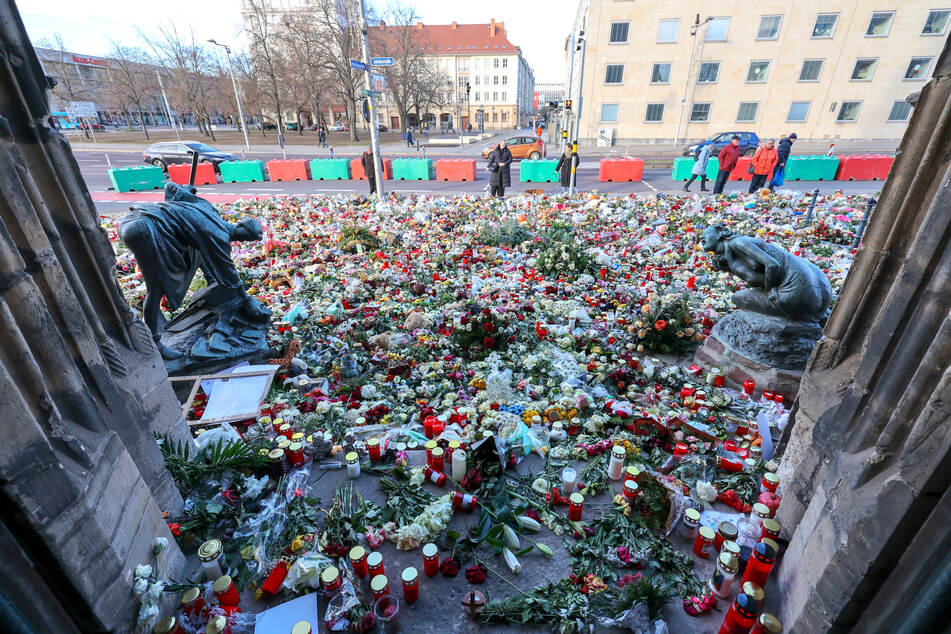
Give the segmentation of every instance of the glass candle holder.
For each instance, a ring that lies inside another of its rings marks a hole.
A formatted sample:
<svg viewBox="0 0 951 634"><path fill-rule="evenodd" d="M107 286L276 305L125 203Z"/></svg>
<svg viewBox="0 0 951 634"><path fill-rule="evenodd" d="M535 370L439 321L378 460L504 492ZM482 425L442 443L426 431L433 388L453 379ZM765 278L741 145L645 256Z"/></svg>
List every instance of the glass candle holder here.
<svg viewBox="0 0 951 634"><path fill-rule="evenodd" d="M577 471L573 468L569 466L564 468L561 475L562 479L562 490L565 496L572 494L575 491L577 479Z"/></svg>
<svg viewBox="0 0 951 634"><path fill-rule="evenodd" d="M399 601L394 597L390 595L384 595L374 601L373 608L374 616L377 622L380 634L390 634L398 632Z"/></svg>

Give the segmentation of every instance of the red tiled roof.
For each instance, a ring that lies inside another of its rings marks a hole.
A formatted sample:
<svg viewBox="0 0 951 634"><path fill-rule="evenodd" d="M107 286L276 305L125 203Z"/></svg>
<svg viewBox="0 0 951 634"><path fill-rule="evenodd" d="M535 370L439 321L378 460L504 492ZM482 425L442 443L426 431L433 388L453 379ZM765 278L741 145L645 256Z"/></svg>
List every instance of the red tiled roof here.
<svg viewBox="0 0 951 634"><path fill-rule="evenodd" d="M372 38L373 30L393 31L404 28L411 28L418 37L418 42L424 45L427 54L458 54L467 55L480 54L519 53L520 49L509 41L503 22L497 22L493 19L489 24L460 24L454 23L447 25L424 25L421 21L411 27L382 25L370 28Z"/></svg>

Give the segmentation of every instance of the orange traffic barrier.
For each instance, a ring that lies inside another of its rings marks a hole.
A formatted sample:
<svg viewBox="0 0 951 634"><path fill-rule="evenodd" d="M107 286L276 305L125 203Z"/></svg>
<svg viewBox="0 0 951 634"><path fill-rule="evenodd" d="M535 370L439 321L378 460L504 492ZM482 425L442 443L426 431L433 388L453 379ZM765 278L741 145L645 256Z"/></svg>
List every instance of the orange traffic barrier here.
<svg viewBox="0 0 951 634"><path fill-rule="evenodd" d="M350 161L352 179L357 180L367 180L360 157ZM384 174L384 180L389 180L393 178L392 164L392 160L384 158L383 160Z"/></svg>
<svg viewBox="0 0 951 634"><path fill-rule="evenodd" d="M305 181L310 180L309 165L307 160L303 159L293 159L279 160L275 159L267 162L268 175L269 181Z"/></svg>
<svg viewBox="0 0 951 634"><path fill-rule="evenodd" d="M895 156L883 155L846 155L840 157L836 180L857 180L861 181L886 180Z"/></svg>
<svg viewBox="0 0 951 634"><path fill-rule="evenodd" d="M600 160L599 169L599 181L603 182L642 181L644 165L644 161L639 158L625 157L627 158L604 158Z"/></svg>
<svg viewBox="0 0 951 634"><path fill-rule="evenodd" d="M473 159L464 159L460 158L456 159L445 158L437 160L435 164L436 180L449 181L472 181L476 180L476 161Z"/></svg>
<svg viewBox="0 0 951 634"><path fill-rule="evenodd" d="M181 164L172 164L168 166L168 176L171 181L180 185L188 185L191 168L191 163L183 163ZM217 178L214 167L212 163L205 162L198 165L196 172L195 185L217 184Z"/></svg>
<svg viewBox="0 0 951 634"><path fill-rule="evenodd" d="M740 181L750 181L753 175L748 172L748 168L752 161L752 157L740 157L730 174L727 180ZM767 181L772 178L773 172L771 171L768 177Z"/></svg>

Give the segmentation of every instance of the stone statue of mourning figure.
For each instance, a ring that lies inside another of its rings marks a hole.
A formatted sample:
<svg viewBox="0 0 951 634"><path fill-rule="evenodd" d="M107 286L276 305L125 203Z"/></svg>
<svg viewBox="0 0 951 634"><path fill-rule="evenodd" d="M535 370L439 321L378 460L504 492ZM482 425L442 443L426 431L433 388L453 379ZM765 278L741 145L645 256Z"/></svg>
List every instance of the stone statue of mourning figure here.
<svg viewBox="0 0 951 634"><path fill-rule="evenodd" d="M774 367L800 370L804 368L815 342L821 335L820 323L824 322L833 298L831 285L827 277L816 265L760 238L738 235L722 224L714 224L704 231L701 240L704 250L712 253L714 268L729 272L745 281L748 287L735 293L731 298L738 310L721 319L711 331L711 336L729 345L747 357Z"/></svg>
<svg viewBox="0 0 951 634"><path fill-rule="evenodd" d="M248 219L236 224L226 223L212 204L195 195L195 188L167 183L164 202L134 206L118 222L119 237L134 254L148 289L142 314L170 371L217 359L235 360L250 349L261 347L270 313L259 301L248 296L231 257L231 242L257 241L262 238L262 226L257 220ZM163 296L172 312L180 308L198 268L202 269L209 287L195 294L191 306L168 325L161 309ZM176 338L177 346L170 346L162 334L167 330L173 330L172 324L184 317L185 327L202 330L184 338L187 345L182 351L183 337Z"/></svg>

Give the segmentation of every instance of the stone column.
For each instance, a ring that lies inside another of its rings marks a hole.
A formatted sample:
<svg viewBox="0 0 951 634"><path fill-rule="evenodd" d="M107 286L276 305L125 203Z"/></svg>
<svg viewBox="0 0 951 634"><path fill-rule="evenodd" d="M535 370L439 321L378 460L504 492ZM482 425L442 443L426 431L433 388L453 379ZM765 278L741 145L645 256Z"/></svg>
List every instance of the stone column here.
<svg viewBox="0 0 951 634"><path fill-rule="evenodd" d="M160 511L179 512L183 502L163 464L153 431L182 438L188 433L162 363L145 326L131 312L114 280L115 259L67 142L52 128L47 99L48 84L12 0L0 0L0 342L0 419L4 435L0 448L0 521L18 529L17 541L80 631L131 631L137 606L132 603L131 584L134 566L149 561L155 537L169 537L168 565L173 576L184 562ZM47 597L28 593L16 596L12 609L25 616Z"/></svg>
<svg viewBox="0 0 951 634"><path fill-rule="evenodd" d="M778 519L790 537L789 548L778 570L785 630L797 632L889 631L893 625L928 612L906 613L915 596L934 583L930 568L947 554L951 444L948 410L951 398L951 128L951 49L946 45L931 80L923 90L845 286L807 366L792 421L786 431L781 478L784 496ZM913 631L940 631L941 626Z"/></svg>

